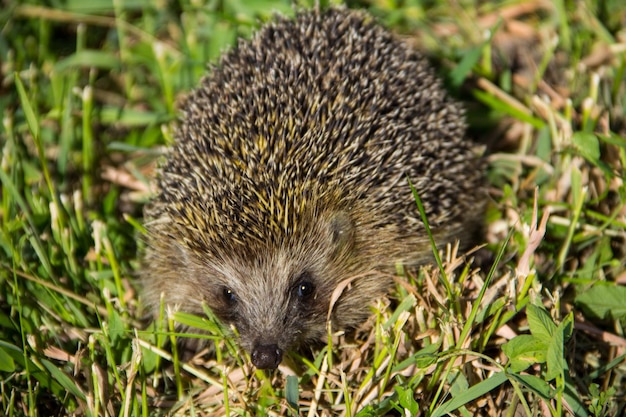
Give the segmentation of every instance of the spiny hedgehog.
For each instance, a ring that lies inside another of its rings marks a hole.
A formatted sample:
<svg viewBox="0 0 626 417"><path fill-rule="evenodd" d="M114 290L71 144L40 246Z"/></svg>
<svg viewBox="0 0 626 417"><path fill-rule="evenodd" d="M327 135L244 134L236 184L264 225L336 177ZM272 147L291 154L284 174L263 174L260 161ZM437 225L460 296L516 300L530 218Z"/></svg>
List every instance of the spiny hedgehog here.
<svg viewBox="0 0 626 417"><path fill-rule="evenodd" d="M277 368L285 351L325 335L331 296L341 283L350 282L332 308L330 316L333 328L352 328L368 316L368 305L388 290L392 283L389 276L397 262L413 265L426 261L432 250L408 183L408 178L417 189L438 243L445 243L458 238L465 240L483 212L483 165L465 137L464 113L460 106L448 98L424 57L360 12L334 8L324 11L302 11L292 20L279 17L225 55L182 105L184 115L176 134L176 141L158 171L156 196L146 209L149 248L146 255L143 280L147 303L157 311L162 293L166 303L188 312L202 313L203 302L225 323L234 324L256 368Z"/></svg>

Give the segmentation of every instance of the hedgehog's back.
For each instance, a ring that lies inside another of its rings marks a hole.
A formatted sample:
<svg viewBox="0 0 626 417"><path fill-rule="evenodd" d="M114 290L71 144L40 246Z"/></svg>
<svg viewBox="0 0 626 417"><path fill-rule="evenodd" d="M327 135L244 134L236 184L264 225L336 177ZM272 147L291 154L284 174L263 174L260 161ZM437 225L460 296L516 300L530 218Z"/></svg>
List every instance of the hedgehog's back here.
<svg viewBox="0 0 626 417"><path fill-rule="evenodd" d="M380 211L379 225L407 223L420 228L417 212L407 182L408 177L417 186L433 225L457 220L471 209L483 177L477 160L463 136L465 128L461 107L447 99L438 81L424 59L404 43L373 23L367 15L342 9L331 9L321 14L310 12L301 13L295 20L279 19L226 55L184 103L184 119L172 152L160 172L160 201L177 216L186 215L180 208L195 205L196 209L209 214L210 233L220 236L237 231L242 237L253 232L261 241L282 231L268 229L270 225L291 225L298 221L303 210L323 195L333 195L325 204L352 207L354 201Z"/></svg>

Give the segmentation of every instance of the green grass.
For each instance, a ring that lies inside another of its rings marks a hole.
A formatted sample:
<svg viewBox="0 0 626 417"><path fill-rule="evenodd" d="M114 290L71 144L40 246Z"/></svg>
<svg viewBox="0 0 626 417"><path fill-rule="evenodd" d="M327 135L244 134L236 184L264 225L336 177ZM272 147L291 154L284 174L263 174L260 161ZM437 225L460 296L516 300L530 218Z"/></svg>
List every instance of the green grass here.
<svg viewBox="0 0 626 417"><path fill-rule="evenodd" d="M294 14L290 1L164 2L110 0L51 2L8 2L0 13L0 106L2 110L0 178L0 414L9 416L90 415L431 415L613 416L626 414L626 187L623 180L626 163L626 8L621 1L492 2L464 1L349 2L352 7L363 7L430 56L453 94L465 101L472 135L488 146L490 202L485 222L485 247L466 255L449 246L441 255L441 264L404 272L391 296L374 303L371 320L350 337L333 335L326 346L302 357L293 353L275 374L255 370L244 353L214 320L176 313L160 330L148 324L138 293L137 276L142 246L142 206L149 197L149 182L162 145L171 143L177 99L197 83L205 68L240 37L246 37L275 11ZM167 348L175 321L207 329L214 337L215 352L184 361Z"/></svg>

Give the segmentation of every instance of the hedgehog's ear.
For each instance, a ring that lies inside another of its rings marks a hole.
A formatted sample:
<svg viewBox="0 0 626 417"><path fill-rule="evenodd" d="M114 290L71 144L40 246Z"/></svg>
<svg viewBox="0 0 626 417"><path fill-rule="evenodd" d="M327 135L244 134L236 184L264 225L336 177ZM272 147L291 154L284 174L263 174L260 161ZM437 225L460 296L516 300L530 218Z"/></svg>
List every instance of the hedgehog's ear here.
<svg viewBox="0 0 626 417"><path fill-rule="evenodd" d="M347 212L339 211L333 214L330 221L330 228L332 236L332 241L335 248L335 254L338 254L344 251L348 251L353 247L355 238L355 230L353 222Z"/></svg>

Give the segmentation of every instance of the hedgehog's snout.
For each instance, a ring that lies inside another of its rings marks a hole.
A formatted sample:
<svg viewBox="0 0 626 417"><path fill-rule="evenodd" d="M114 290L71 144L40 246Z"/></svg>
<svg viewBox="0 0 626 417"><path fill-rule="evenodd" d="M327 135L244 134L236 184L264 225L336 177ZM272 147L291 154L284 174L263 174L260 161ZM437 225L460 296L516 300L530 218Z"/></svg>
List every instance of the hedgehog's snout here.
<svg viewBox="0 0 626 417"><path fill-rule="evenodd" d="M256 344L252 350L251 354L251 358L252 362L257 368L262 369L276 369L282 360L283 351L276 344L262 345Z"/></svg>

